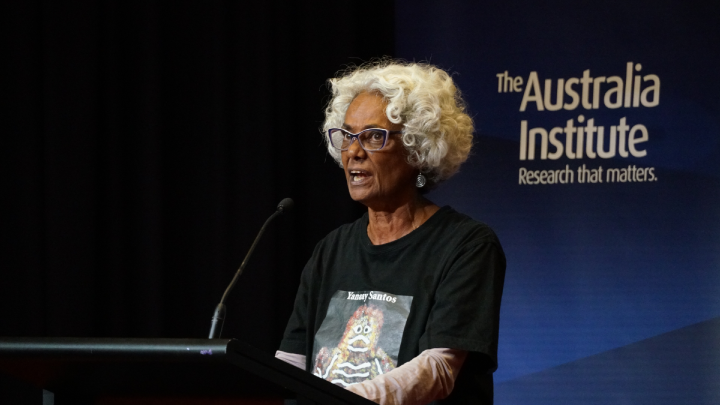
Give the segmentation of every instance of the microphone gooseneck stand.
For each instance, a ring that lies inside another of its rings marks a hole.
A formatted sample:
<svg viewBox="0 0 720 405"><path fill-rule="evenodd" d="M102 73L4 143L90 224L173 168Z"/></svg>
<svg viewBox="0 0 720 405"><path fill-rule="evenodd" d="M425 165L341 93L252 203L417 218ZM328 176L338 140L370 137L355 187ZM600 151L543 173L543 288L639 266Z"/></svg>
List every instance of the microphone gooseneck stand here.
<svg viewBox="0 0 720 405"><path fill-rule="evenodd" d="M291 210L294 204L293 200L289 198L284 198L279 204L276 211L267 219L256 237L247 254L224 293L219 303L216 308L212 320L208 339L220 338L224 322L226 311L226 307L224 303L230 292L234 287L243 271L257 243L263 234L268 224L277 216Z"/></svg>

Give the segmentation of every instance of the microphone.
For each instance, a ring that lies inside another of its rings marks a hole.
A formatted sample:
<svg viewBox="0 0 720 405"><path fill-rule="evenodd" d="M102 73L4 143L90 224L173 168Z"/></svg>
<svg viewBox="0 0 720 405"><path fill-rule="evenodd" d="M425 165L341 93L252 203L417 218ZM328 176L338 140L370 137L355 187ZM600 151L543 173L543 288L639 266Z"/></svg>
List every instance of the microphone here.
<svg viewBox="0 0 720 405"><path fill-rule="evenodd" d="M218 305L215 310L212 320L210 332L208 338L211 339L220 338L225 319L226 307L224 303L230 292L234 287L239 277L242 273L250 257L267 226L275 217L283 213L289 212L295 204L291 198L284 198L278 205L276 210L265 222L250 248L246 256L237 271L231 282L226 289Z"/></svg>
<svg viewBox="0 0 720 405"><path fill-rule="evenodd" d="M294 201L290 198L285 198L278 204L277 209L280 213L288 212L291 211L294 206Z"/></svg>

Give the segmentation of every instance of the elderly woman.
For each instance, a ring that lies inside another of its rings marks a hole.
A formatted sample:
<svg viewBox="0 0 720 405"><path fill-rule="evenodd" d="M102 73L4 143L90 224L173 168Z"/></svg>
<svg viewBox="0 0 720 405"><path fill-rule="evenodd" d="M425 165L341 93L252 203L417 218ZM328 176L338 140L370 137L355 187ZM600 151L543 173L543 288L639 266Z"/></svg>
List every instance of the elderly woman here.
<svg viewBox="0 0 720 405"><path fill-rule="evenodd" d="M492 372L496 367L499 312L505 269L505 256L492 229L446 206L441 208L422 196L431 188L452 176L468 156L472 143L473 123L449 74L432 65L383 62L357 68L331 81L333 97L326 110L324 134L328 150L343 169L351 198L367 206L368 213L353 223L342 226L320 241L303 272L293 312L276 356L369 399L382 404L423 404L444 398L446 403L492 403Z"/></svg>

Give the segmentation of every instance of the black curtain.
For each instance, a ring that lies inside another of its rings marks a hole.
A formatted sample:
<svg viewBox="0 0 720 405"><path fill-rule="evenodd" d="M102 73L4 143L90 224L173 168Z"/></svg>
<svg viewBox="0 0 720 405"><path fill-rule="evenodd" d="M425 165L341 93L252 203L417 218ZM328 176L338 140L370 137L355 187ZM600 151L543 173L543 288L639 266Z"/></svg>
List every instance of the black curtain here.
<svg viewBox="0 0 720 405"><path fill-rule="evenodd" d="M364 208L349 199L341 171L325 152L319 130L329 93L324 81L346 65L393 53L393 3L374 0L301 2L169 1L107 1L91 2L12 2L5 5L6 75L2 80L5 99L0 163L2 172L0 336L79 336L206 337L214 308L261 226L283 197L293 197L297 210L271 224L228 303L228 317L223 335L242 339L266 351L275 351L291 308L300 273L318 240L332 229L359 216Z"/></svg>

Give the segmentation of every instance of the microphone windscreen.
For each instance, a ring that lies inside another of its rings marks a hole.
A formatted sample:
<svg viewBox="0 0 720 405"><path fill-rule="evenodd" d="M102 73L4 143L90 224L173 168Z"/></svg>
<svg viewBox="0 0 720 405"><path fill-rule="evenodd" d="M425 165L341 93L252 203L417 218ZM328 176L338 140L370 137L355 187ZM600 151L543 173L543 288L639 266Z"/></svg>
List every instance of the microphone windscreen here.
<svg viewBox="0 0 720 405"><path fill-rule="evenodd" d="M279 204L277 208L277 210L283 213L287 212L292 210L294 203L292 199L290 198L284 198Z"/></svg>

